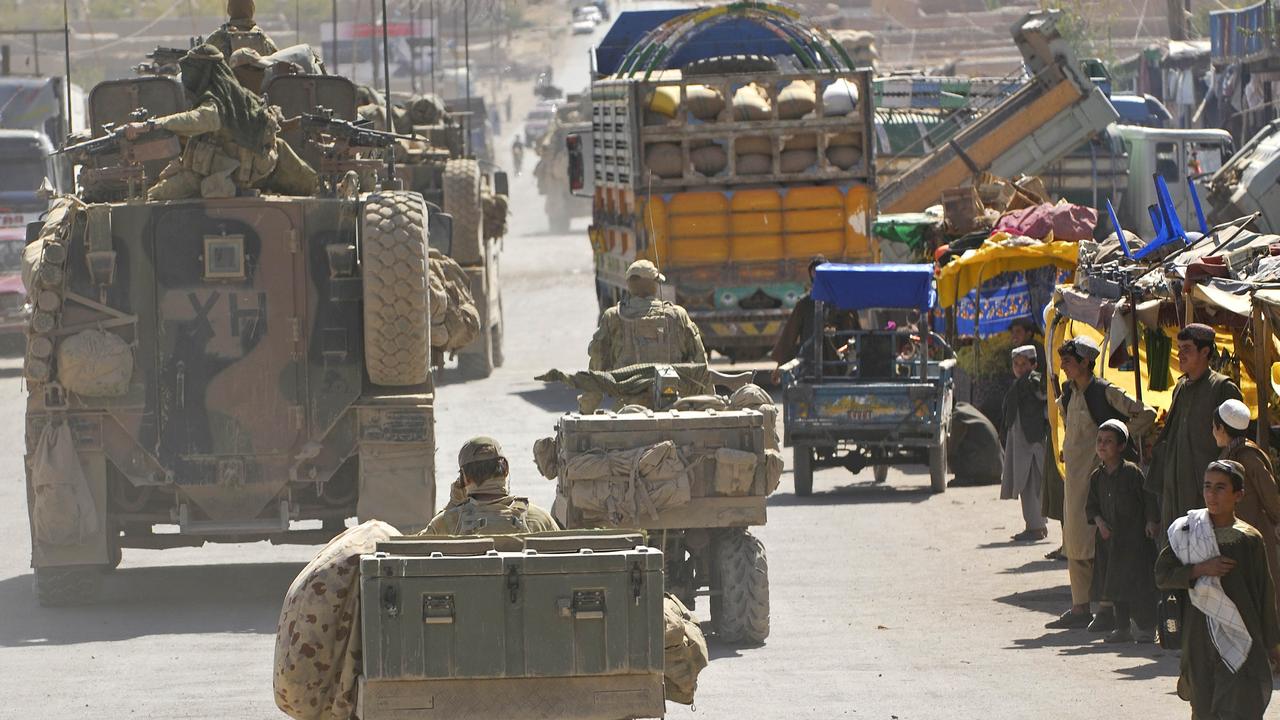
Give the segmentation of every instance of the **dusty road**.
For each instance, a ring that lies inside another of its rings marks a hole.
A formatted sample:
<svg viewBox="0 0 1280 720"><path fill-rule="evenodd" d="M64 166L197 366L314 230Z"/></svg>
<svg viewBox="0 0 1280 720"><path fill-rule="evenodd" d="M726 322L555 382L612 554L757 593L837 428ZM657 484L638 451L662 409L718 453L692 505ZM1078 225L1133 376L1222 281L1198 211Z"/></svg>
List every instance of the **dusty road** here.
<svg viewBox="0 0 1280 720"><path fill-rule="evenodd" d="M1016 502L998 503L996 488L964 488L930 496L924 467L890 474L887 486L871 487L868 473L853 478L840 469L818 473L815 497L801 501L791 494L790 472L770 504L769 525L760 529L771 563L773 636L763 648L734 648L712 643L713 664L702 674L696 713L671 705L670 717L714 718L1089 719L1107 715L1147 718L1186 717L1186 706L1172 694L1177 658L1150 645L1111 647L1085 632L1046 632L1041 625L1069 603L1065 565L1040 559L1050 545L1020 546L1005 541L1021 527ZM272 648L280 599L289 582L315 548L238 545L164 551L126 551L122 567L107 580L102 603L85 609L40 609L32 596L22 471L22 389L15 359L0 363L0 457L0 718L231 718L279 718L271 697ZM513 182L515 214L504 260L508 364L483 382L460 383L446 371L438 390L438 484L443 492L456 468L456 449L467 436L483 432L501 438L513 460L515 491L549 505L553 488L533 468L533 440L550 432L556 415L572 405L572 393L531 380L549 367L580 368L595 317L589 250L578 219L570 236L549 235L528 173ZM585 78L585 41L574 41L556 78Z"/></svg>

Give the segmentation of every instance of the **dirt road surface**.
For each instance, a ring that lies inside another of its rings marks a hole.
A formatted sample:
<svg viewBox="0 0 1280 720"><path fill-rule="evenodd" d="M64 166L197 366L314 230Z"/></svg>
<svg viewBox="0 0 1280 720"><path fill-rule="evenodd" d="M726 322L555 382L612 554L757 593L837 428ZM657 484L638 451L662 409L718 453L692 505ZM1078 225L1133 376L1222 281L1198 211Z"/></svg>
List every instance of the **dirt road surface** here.
<svg viewBox="0 0 1280 720"><path fill-rule="evenodd" d="M768 550L772 596L772 636L763 647L734 648L711 641L712 662L701 677L696 712L671 704L670 718L1022 719L1091 720L1101 715L1146 718L1187 717L1188 707L1173 695L1177 656L1149 645L1104 646L1097 634L1045 631L1042 624L1069 605L1066 565L1041 559L1049 543L1025 546L1006 541L1022 527L1016 502L998 502L996 487L959 488L931 496L924 467L891 472L886 486L871 486L869 470L855 477L840 469L818 472L815 497L801 500L792 495L790 472L770 502L768 526L757 529ZM85 608L41 609L32 597L22 464L23 391L16 358L0 362L0 444L0 718L165 718L237 720L280 717L271 695L272 650L280 601L290 580L317 548L248 544L162 551L126 550L121 568L107 579L101 604ZM499 437L512 459L515 491L549 507L554 487L533 468L532 445L574 401L571 391L532 380L547 368L581 368L596 315L590 254L581 218L569 235L548 235L526 158L526 174L513 180L513 231L505 246L506 365L487 380L464 383L446 370L437 391L438 483L441 498L456 469L456 450L468 436L483 433ZM571 38L556 72L556 82L585 84L587 38ZM523 93L516 96L517 111L533 102Z"/></svg>

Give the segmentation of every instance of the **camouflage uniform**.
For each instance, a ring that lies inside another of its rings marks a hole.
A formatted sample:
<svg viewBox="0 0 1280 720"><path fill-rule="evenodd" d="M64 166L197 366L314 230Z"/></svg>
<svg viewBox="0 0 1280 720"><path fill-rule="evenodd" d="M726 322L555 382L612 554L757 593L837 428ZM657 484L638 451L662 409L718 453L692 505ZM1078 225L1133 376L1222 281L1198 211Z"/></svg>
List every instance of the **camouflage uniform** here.
<svg viewBox="0 0 1280 720"><path fill-rule="evenodd" d="M689 363L706 364L707 358L698 329L682 307L653 297L632 296L603 313L588 349L590 370L608 371L636 364L659 363ZM637 277L661 282L665 279L651 262L640 259L627 269L627 279ZM593 411L600 401L598 393L585 393L578 399L583 412ZM624 398L624 402L636 398Z"/></svg>
<svg viewBox="0 0 1280 720"><path fill-rule="evenodd" d="M147 194L149 200L170 200L200 197L232 197L240 189L256 188L281 194L306 196L314 193L318 183L317 175L278 135L281 118L277 107L261 108L266 126L261 147L252 150L236 140L233 130L224 120L222 111L216 102L207 98L192 110L173 114L149 121L154 127L167 130L187 139L182 156L167 166ZM188 56L199 62L217 63L222 66L215 73L224 71L231 77L221 55L206 45L192 51Z"/></svg>
<svg viewBox="0 0 1280 720"><path fill-rule="evenodd" d="M435 516L421 535L500 535L560 530L558 524L545 510L529 502L526 498L511 496L508 490L508 479L504 473L476 484L464 485L461 478L453 485L450 504ZM491 438L480 436L468 441L459 452L459 467L464 468L473 463L504 458L500 445Z"/></svg>

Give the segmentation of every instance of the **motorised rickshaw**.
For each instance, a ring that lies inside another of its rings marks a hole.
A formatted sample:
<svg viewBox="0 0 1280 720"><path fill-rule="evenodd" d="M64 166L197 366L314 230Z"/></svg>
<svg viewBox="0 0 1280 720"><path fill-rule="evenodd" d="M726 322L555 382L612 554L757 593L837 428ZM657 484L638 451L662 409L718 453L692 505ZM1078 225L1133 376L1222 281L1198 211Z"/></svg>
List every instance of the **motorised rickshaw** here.
<svg viewBox="0 0 1280 720"><path fill-rule="evenodd" d="M944 492L947 467L947 442L953 409L955 357L948 345L928 328L928 314L937 301L931 264L846 265L829 263L817 267L813 287L815 336L805 341L798 358L785 366L784 443L793 448L793 471L796 495L810 496L815 468L844 466L854 473L873 465L875 481L884 482L890 465L928 464L933 492ZM828 326L829 309L841 311L900 311L900 316L917 311L919 331L906 323L883 322L886 312L871 313L883 327L843 331Z"/></svg>

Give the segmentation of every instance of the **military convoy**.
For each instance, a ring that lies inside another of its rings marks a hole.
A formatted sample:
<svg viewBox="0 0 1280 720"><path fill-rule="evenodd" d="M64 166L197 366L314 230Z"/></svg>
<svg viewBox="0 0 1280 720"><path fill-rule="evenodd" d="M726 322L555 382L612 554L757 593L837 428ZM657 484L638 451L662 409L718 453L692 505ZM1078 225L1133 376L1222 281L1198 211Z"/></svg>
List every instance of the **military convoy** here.
<svg viewBox="0 0 1280 720"><path fill-rule="evenodd" d="M143 77L102 83L90 93L90 124L111 149L81 156L80 193L59 198L43 223L35 226L23 261L33 304L25 369L29 390L26 420L28 497L37 595L43 605L89 601L102 570L116 566L125 547L160 548L258 540L309 544L327 541L349 516L378 517L409 528L424 526L435 496L433 384L430 369L431 301L427 238L449 239L449 218L417 193L352 186L347 171L378 172L384 164L322 133L286 136L327 179L318 197L251 196L152 203L140 198L160 166L179 153L176 137L145 137L132 142L104 131L144 105L155 116L186 109L182 87L168 77ZM355 117L355 89L343 77L279 77L269 90L291 117L323 105L340 117ZM299 529L304 520L320 521L321 528Z"/></svg>

